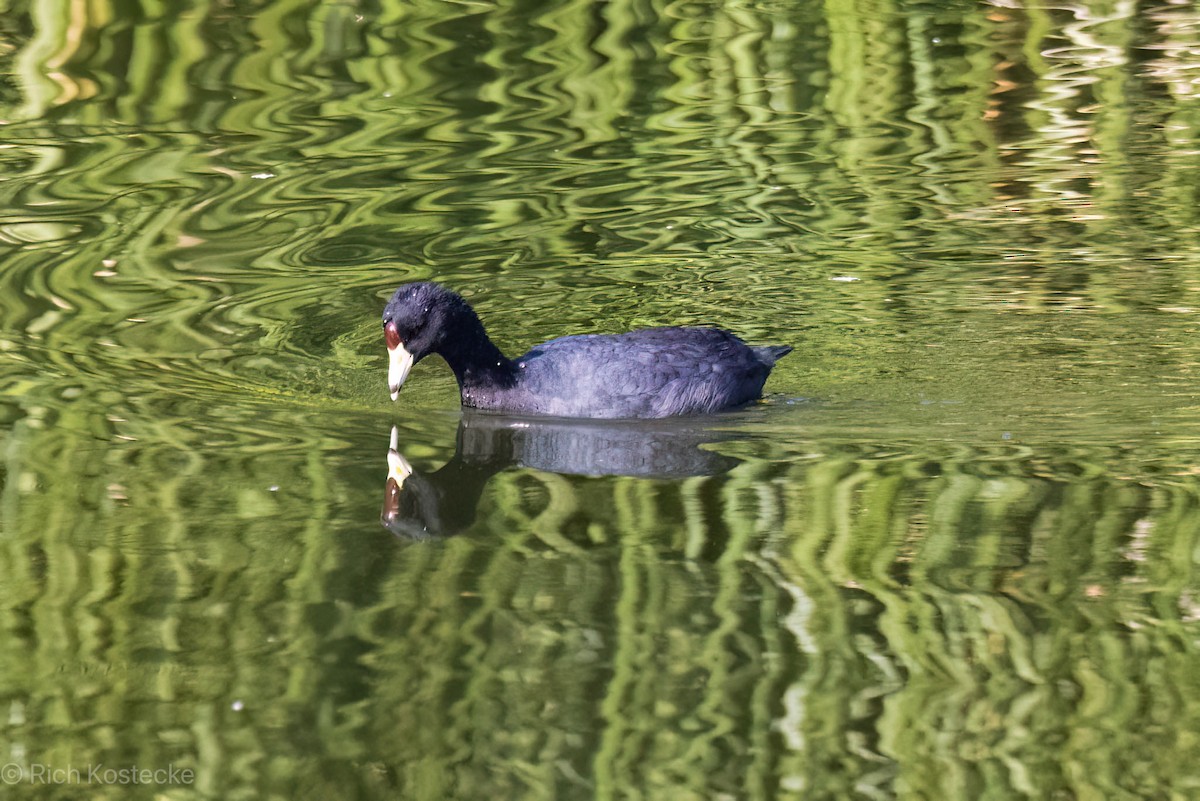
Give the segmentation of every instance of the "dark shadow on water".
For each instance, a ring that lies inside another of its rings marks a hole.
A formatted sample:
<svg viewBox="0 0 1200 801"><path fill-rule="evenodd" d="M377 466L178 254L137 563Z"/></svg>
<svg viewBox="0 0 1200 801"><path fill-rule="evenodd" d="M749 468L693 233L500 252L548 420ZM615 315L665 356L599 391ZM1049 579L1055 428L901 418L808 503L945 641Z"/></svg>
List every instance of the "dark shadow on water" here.
<svg viewBox="0 0 1200 801"><path fill-rule="evenodd" d="M716 428L718 418L681 418L645 421L603 421L525 418L469 412L461 418L456 435L456 453L443 467L429 474L417 473L403 456L397 428L392 428L388 456L388 469L381 523L395 534L416 539L455 534L468 528L475 521L477 505L489 478L513 466L569 475L596 476L630 476L654 479L676 479L725 473L741 461L701 447L740 436L736 432Z"/></svg>

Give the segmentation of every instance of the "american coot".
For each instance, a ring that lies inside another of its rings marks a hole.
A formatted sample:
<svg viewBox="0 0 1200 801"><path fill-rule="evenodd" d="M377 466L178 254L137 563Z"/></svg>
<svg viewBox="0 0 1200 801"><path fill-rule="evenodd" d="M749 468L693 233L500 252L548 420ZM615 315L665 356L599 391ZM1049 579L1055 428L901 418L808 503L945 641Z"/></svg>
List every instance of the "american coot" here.
<svg viewBox="0 0 1200 801"><path fill-rule="evenodd" d="M726 330L700 327L661 327L614 335L584 335L561 337L537 346L521 357L509 359L491 342L475 312L459 295L435 283L411 283L398 288L384 310L383 324L389 355L388 381L394 401L413 364L432 353L442 355L456 376L463 406L519 414L596 418L652 418L712 412L741 406L760 397L763 385L775 362L793 349L789 346L750 347Z"/></svg>

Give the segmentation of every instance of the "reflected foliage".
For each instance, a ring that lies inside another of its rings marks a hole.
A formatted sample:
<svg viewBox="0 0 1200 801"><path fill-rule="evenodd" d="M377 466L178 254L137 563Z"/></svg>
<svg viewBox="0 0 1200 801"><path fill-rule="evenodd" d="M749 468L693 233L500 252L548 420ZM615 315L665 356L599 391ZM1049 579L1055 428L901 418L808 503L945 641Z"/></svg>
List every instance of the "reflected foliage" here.
<svg viewBox="0 0 1200 801"><path fill-rule="evenodd" d="M128 787L21 783L20 798L749 798L1187 798L1200 782L1197 553L1200 497L1197 187L1200 15L1189 3L1020 4L593 1L119 4L10 0L0 8L0 507L0 695L6 763L194 768L193 785ZM388 406L377 314L396 284L428 277L465 292L509 352L566 332L616 331L645 325L719 323L751 341L798 343L798 353L777 368L768 405L726 418L715 438L596 441L570 428L456 440L457 400L449 371L423 362L400 407ZM387 431L395 421L414 477L424 475L456 537L401 540L377 525ZM661 472L594 468L606 448L617 456L698 453L706 464Z"/></svg>
<svg viewBox="0 0 1200 801"><path fill-rule="evenodd" d="M69 417L48 428L14 426L21 456L5 474L4 692L12 721L6 743L44 761L193 765L202 783L167 794L386 797L713 795L850 797L862 792L937 797L1163 796L1192 771L1200 699L1193 671L1198 607L1193 568L1200 514L1191 449L1169 462L1138 447L886 440L832 430L793 434L786 449L745 427L723 443L740 463L727 473L678 481L572 476L518 468L494 473L480 493L477 519L459 537L405 543L353 523L373 513L379 463L360 458L376 441L369 416L347 424L348 442L288 441L265 431L232 447L171 448L140 430L122 444L79 451Z"/></svg>

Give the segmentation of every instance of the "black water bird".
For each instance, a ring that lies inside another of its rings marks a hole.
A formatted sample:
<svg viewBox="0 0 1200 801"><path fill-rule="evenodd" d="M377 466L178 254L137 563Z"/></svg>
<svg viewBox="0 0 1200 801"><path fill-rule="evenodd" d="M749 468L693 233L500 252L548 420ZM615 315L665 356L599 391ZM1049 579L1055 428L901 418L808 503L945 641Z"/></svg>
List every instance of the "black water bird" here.
<svg viewBox="0 0 1200 801"><path fill-rule="evenodd" d="M660 327L613 335L580 335L557 338L537 346L516 359L509 359L492 343L474 310L457 294L438 284L423 282L399 286L383 312L383 326L389 354L388 386L394 401L413 364L432 353L441 354L456 376L463 406L515 414L586 418L654 418L715 412L742 406L761 397L763 385L776 361L793 349L789 346L749 346L728 331L706 327Z"/></svg>

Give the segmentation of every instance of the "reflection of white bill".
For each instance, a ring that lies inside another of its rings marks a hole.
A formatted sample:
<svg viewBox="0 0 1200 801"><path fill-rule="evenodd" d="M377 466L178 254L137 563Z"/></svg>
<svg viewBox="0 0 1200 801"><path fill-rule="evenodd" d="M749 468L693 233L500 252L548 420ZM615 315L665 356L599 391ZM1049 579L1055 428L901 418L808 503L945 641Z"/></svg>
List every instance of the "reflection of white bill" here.
<svg viewBox="0 0 1200 801"><path fill-rule="evenodd" d="M398 487L402 487L404 482L413 472L412 466L398 451L398 430L394 425L391 430L389 449L387 456L388 472L388 477L396 482Z"/></svg>
<svg viewBox="0 0 1200 801"><path fill-rule="evenodd" d="M392 401L397 399L400 389L407 377L414 361L412 354L402 344L398 344L393 348L389 348L389 358L388 381Z"/></svg>

